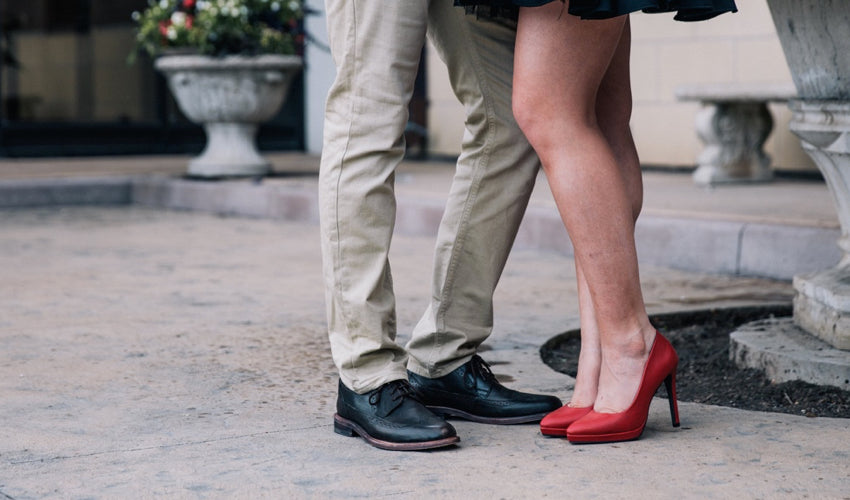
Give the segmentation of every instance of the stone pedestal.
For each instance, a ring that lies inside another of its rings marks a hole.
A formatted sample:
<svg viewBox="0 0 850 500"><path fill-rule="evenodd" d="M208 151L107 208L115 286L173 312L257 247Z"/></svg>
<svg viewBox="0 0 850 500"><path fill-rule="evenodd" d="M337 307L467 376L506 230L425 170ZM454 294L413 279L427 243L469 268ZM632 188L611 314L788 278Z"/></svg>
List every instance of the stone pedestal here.
<svg viewBox="0 0 850 500"><path fill-rule="evenodd" d="M772 179L769 156L763 151L763 146L773 126L773 120L764 103L746 103L719 102L706 104L698 114L696 120L696 130L705 147L697 160L698 167L693 175L694 183L701 185L748 181L766 181Z"/></svg>
<svg viewBox="0 0 850 500"><path fill-rule="evenodd" d="M774 381L798 379L818 384L826 383L846 389L850 388L850 323L850 3L846 0L767 0L799 98L788 103L794 114L789 128L801 139L803 148L814 160L829 186L837 210L842 232L838 244L842 252L842 259L836 267L818 273L796 276L793 320L780 325L746 325L732 334L730 356L738 365L764 369Z"/></svg>
<svg viewBox="0 0 850 500"><path fill-rule="evenodd" d="M255 145L255 139L259 124L247 123L224 123L210 122L203 124L207 140L204 150L200 155L190 160L187 173L191 176L198 177L258 176L267 174L271 167L269 161L262 157Z"/></svg>
<svg viewBox="0 0 850 500"><path fill-rule="evenodd" d="M794 300L794 320L797 325L835 347L839 349L850 350L850 270L843 267L809 275L795 276L794 285L796 293Z"/></svg>
<svg viewBox="0 0 850 500"><path fill-rule="evenodd" d="M678 99L684 101L700 101L703 106L697 115L695 123L696 130L705 147L697 159L697 168L693 175L694 182L699 185L767 181L773 178L771 160L762 147L772 131L774 122L768 107L769 102L783 102L795 96L794 88L789 85L755 84L698 84L678 87L676 94Z"/></svg>
<svg viewBox="0 0 850 500"><path fill-rule="evenodd" d="M792 131L801 138L802 147L814 160L827 182L833 196L842 230L842 235L838 243L842 251L842 259L834 269L812 274L794 277L794 285L797 292L794 303L794 319L798 325L837 348L850 350L850 101L793 100L788 104L794 114L790 126Z"/></svg>

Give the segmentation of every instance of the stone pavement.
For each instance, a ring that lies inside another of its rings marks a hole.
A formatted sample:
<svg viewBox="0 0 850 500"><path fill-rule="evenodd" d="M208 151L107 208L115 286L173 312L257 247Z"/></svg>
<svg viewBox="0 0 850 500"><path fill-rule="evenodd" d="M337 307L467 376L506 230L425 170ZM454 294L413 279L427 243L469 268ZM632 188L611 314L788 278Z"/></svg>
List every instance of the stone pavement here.
<svg viewBox="0 0 850 500"><path fill-rule="evenodd" d="M401 453L383 451L331 432L336 379L326 340L318 229L311 219L310 199L295 196L316 183L311 176L284 176L263 181L192 182L134 172L126 197L134 202L70 206L55 198L46 206L0 210L0 499L61 498L336 498L400 496L415 498L846 498L850 497L850 421L745 411L681 402L682 428L672 428L664 401L655 401L643 439L627 443L581 446L542 437L535 425L501 427L454 421L463 441L456 447L440 451ZM513 387L568 396L573 380L542 365L537 350L546 339L578 325L572 261L566 253L546 248L541 233L525 227L524 242L512 255L496 296L496 328L483 353L501 379ZM668 175L647 182L647 217L688 219L693 228L729 223L777 225L788 231L834 229L828 212L812 202L823 186L793 183L740 188L736 196L722 191L720 208L700 207L701 195L664 193ZM427 231L447 175L415 165L399 174L402 234L394 239L392 258L402 342L425 307L433 242ZM788 301L793 293L788 281L678 270L645 263L641 272L650 312ZM751 190L786 189L785 199L805 199L796 210L778 207L756 214ZM124 173L82 171L64 179L77 186L113 185ZM0 179L0 201L27 183L41 192L62 180ZM529 218L551 207L545 193L538 194ZM256 197L273 186L278 196ZM691 203L680 213L674 208L679 201Z"/></svg>

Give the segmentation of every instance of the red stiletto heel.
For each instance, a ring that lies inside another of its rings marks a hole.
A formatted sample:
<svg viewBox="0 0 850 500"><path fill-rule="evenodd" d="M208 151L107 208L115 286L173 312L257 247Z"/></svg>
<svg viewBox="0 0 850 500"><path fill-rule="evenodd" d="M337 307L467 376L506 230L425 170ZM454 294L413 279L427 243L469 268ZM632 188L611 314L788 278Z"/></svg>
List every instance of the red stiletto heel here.
<svg viewBox="0 0 850 500"><path fill-rule="evenodd" d="M645 366L640 385L633 401L629 408L620 413L603 413L592 411L569 426L567 430L567 438L572 443L598 443L624 441L636 439L641 435L645 427L652 397L663 382L667 390L673 424L674 428L679 426L679 419L677 403L675 397L675 373L678 362L678 355L666 339L658 331Z"/></svg>
<svg viewBox="0 0 850 500"><path fill-rule="evenodd" d="M588 414L592 410L592 406L586 407L574 407L565 405L560 408L546 415L540 422L540 429L542 434L547 436L566 437L567 427L580 418Z"/></svg>

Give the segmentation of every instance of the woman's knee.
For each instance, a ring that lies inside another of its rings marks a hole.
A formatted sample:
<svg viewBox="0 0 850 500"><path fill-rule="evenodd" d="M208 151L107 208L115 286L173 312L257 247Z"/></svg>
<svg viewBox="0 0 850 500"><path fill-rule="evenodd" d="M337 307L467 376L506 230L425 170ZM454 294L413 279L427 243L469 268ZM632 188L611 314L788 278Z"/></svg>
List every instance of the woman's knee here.
<svg viewBox="0 0 850 500"><path fill-rule="evenodd" d="M517 124L527 137L536 135L540 114L537 109L539 98L535 93L528 90L519 82L515 82L512 98L512 113Z"/></svg>
<svg viewBox="0 0 850 500"><path fill-rule="evenodd" d="M536 149L554 140L562 142L564 137L580 136L586 133L590 133L598 128L596 113L592 107L585 106L581 101L577 101L573 104L567 105L560 101L553 100L553 93L527 91L521 87L515 89L513 94L512 107L515 120L522 131Z"/></svg>

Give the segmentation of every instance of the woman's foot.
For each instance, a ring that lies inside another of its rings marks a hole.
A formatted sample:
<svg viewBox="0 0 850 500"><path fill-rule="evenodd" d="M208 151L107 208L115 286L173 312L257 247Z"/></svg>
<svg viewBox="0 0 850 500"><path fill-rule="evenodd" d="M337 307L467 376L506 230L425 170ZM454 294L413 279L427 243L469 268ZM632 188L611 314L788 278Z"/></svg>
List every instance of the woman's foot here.
<svg viewBox="0 0 850 500"><path fill-rule="evenodd" d="M569 426L567 430L567 437L571 443L594 443L624 441L638 438L644 430L652 397L662 382L666 384L673 426L678 428L679 420L675 389L675 379L678 357L670 343L661 335L657 333L642 372L637 381L638 387L629 406L621 411L615 412L601 412L596 408Z"/></svg>
<svg viewBox="0 0 850 500"><path fill-rule="evenodd" d="M600 366L596 398L593 405L595 412L604 413L620 413L631 406L638 392L650 352L656 336L656 330L650 326L635 332L617 344L604 349Z"/></svg>
<svg viewBox="0 0 850 500"><path fill-rule="evenodd" d="M566 437L567 427L590 412L593 408L594 402L596 398L601 360L601 354L598 343L598 335L594 327L584 326L582 330L582 341L577 370L576 383L569 403L544 417L540 424L541 435L560 437Z"/></svg>
<svg viewBox="0 0 850 500"><path fill-rule="evenodd" d="M593 407L597 396L600 370L600 367L602 362L600 349L598 345L591 345L583 340L580 351L575 384L573 392L568 406L576 408L589 407Z"/></svg>

